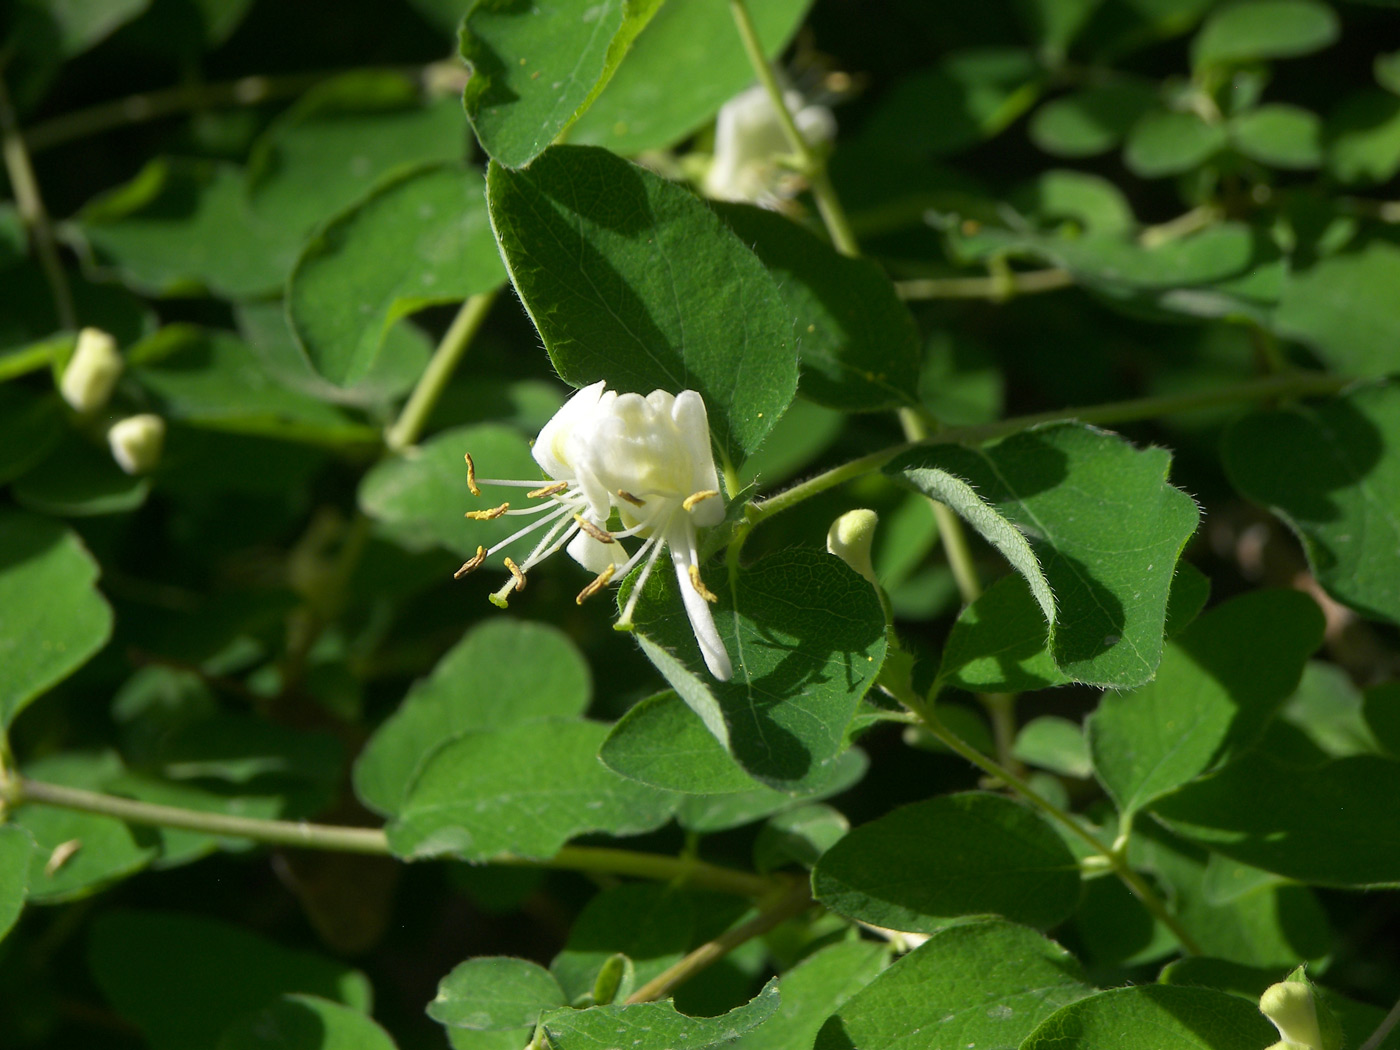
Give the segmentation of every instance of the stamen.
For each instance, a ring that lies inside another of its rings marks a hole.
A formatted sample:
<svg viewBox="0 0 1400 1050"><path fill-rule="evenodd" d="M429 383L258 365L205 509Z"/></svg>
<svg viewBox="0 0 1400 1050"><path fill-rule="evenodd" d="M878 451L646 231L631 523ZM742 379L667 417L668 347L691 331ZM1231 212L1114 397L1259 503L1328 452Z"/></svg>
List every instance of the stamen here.
<svg viewBox="0 0 1400 1050"><path fill-rule="evenodd" d="M684 499L681 505L684 510L688 512L692 510L695 505L705 500L719 495L718 490L703 490L692 494Z"/></svg>
<svg viewBox="0 0 1400 1050"><path fill-rule="evenodd" d="M576 603L580 605L586 600L605 588L614 576L616 569L616 565L610 565L582 590L576 597Z"/></svg>
<svg viewBox="0 0 1400 1050"><path fill-rule="evenodd" d="M553 484L538 488L526 493L527 498L540 498L552 496L560 492L567 490L569 486L569 482L565 481L561 481Z"/></svg>
<svg viewBox="0 0 1400 1050"><path fill-rule="evenodd" d="M526 585L526 577L519 567L508 555L504 560L505 566L511 574L515 585L514 590L522 593Z"/></svg>
<svg viewBox="0 0 1400 1050"><path fill-rule="evenodd" d="M487 551L488 558L500 550L504 549L517 540L553 522L558 524L562 518L566 520L570 507L564 506L551 508L552 512L544 515L500 542L494 544Z"/></svg>
<svg viewBox="0 0 1400 1050"><path fill-rule="evenodd" d="M691 564L688 571L689 579L691 584L695 590L706 602L713 603L717 602L717 596L706 587L700 576L699 570L697 565Z"/></svg>
<svg viewBox="0 0 1400 1050"><path fill-rule="evenodd" d="M645 501L642 499L624 490L619 489L616 494L627 502L635 506L640 507L645 506Z"/></svg>
<svg viewBox="0 0 1400 1050"><path fill-rule="evenodd" d="M510 506L509 502L505 502L498 506L487 510L478 510L465 512L465 517L474 520L493 520L507 513Z"/></svg>
<svg viewBox="0 0 1400 1050"><path fill-rule="evenodd" d="M575 513L573 518L584 532L592 538L602 543L609 544L616 542L613 535L584 518L581 514Z"/></svg>
<svg viewBox="0 0 1400 1050"><path fill-rule="evenodd" d="M467 471L467 483L469 490L473 496L480 496L481 492L476 479L474 463L470 453L464 453L464 457Z"/></svg>
<svg viewBox="0 0 1400 1050"><path fill-rule="evenodd" d="M484 562L487 556L486 548L479 545L474 556L464 563L454 574L454 579L459 579L480 567Z"/></svg>

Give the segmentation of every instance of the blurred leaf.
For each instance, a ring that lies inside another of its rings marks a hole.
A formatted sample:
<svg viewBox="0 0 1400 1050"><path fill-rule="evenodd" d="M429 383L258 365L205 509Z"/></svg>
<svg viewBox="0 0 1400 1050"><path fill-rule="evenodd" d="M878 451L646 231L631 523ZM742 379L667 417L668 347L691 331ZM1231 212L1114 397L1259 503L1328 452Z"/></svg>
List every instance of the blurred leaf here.
<svg viewBox="0 0 1400 1050"><path fill-rule="evenodd" d="M930 334L924 349L924 359L917 385L919 401L941 424L956 426L988 422L1000 416L1004 398L1004 377L992 355L978 343L946 330L936 330ZM931 520L923 501L918 501L922 513Z"/></svg>
<svg viewBox="0 0 1400 1050"><path fill-rule="evenodd" d="M790 809L770 817L760 829L754 847L754 864L757 870L765 873L794 865L809 869L836 843L849 831L850 824L838 810L820 803L811 803Z"/></svg>
<svg viewBox="0 0 1400 1050"><path fill-rule="evenodd" d="M385 335L398 319L438 303L455 303L493 288L503 280L500 257L487 222L483 179L476 170L445 166L420 169L382 185L367 197L329 221L302 249L287 290L287 313L294 332L317 372L338 386L352 386L370 376L386 349ZM383 260L392 258L396 265L385 268Z"/></svg>
<svg viewBox="0 0 1400 1050"><path fill-rule="evenodd" d="M1196 112L1181 112L1156 109L1147 112L1135 122L1128 134L1123 159L1129 170L1142 178L1158 178L1187 172L1202 165L1227 144L1226 128L1217 124L1207 124Z"/></svg>
<svg viewBox="0 0 1400 1050"><path fill-rule="evenodd" d="M706 672L672 573L653 572L634 613L635 633L649 659L749 775L779 790L798 791L826 779L825 769L845 747L844 729L883 663L886 643L884 617L872 587L837 558L811 549L796 548L763 557L728 579L712 572L709 585L719 600L712 608L720 636L735 665L731 681L719 682Z"/></svg>
<svg viewBox="0 0 1400 1050"><path fill-rule="evenodd" d="M910 1036L924 1032L937 1041L920 1044L951 1047L1016 1046L1043 1019L1060 1007L1092 993L1073 957L1058 945L1023 927L997 921L956 926L934 934L927 942L901 958L843 1004L823 1026L816 1040L816 1050L894 1050L911 1045Z"/></svg>
<svg viewBox="0 0 1400 1050"><path fill-rule="evenodd" d="M24 827L16 825L0 825L0 942L4 939L20 916L27 898L31 866L31 856L36 847L33 837Z"/></svg>
<svg viewBox="0 0 1400 1050"><path fill-rule="evenodd" d="M763 491L772 491L775 486L799 473L832 445L839 437L847 418L843 413L817 405L798 396L765 438L759 449L743 463L739 476L742 488L754 483Z"/></svg>
<svg viewBox="0 0 1400 1050"><path fill-rule="evenodd" d="M606 146L612 152L628 156L673 145L710 119L725 101L746 89L755 78L726 5L664 2L639 36L603 92L569 130L569 141ZM759 36L770 59L780 55L807 14L811 0L759 0L748 5Z"/></svg>
<svg viewBox="0 0 1400 1050"><path fill-rule="evenodd" d="M1357 250L1322 259L1305 269L1295 269L1286 281L1274 320L1278 333L1311 345L1328 365L1344 374L1361 377L1385 374L1395 367L1394 347L1400 336L1400 321L1392 308L1391 292L1400 276L1400 247L1378 239Z"/></svg>
<svg viewBox="0 0 1400 1050"><path fill-rule="evenodd" d="M1017 734L1013 751L1014 756L1024 762L1069 777L1086 778L1092 775L1093 766L1083 728L1079 724L1057 716L1045 715L1030 719Z"/></svg>
<svg viewBox="0 0 1400 1050"><path fill-rule="evenodd" d="M718 1017L692 1017L679 1013L670 1000L637 1004L594 1007L583 1010L563 1009L546 1014L542 1021L546 1035L557 1050L590 1050L601 1046L624 1045L642 1050L658 1050L683 1045L689 1050L700 1050L731 1045L736 1037L760 1025L777 1011L779 1000L775 979L749 1002Z"/></svg>
<svg viewBox="0 0 1400 1050"><path fill-rule="evenodd" d="M418 681L396 711L375 731L355 762L354 785L360 800L379 813L391 815L399 811L416 776L433 751L448 741L471 731L506 728L546 718L580 716L588 705L592 691L587 664L567 636L550 625L503 619L478 624L438 661L430 675Z"/></svg>
<svg viewBox="0 0 1400 1050"><path fill-rule="evenodd" d="M7 725L34 698L75 671L106 643L112 632L113 614L95 585L99 567L75 534L57 522L23 513L0 513L0 667L0 729Z"/></svg>
<svg viewBox="0 0 1400 1050"><path fill-rule="evenodd" d="M138 16L147 8L151 0L21 0L23 6L42 13L52 24L56 31L55 44L60 55L67 59L82 53L104 40L115 30Z"/></svg>
<svg viewBox="0 0 1400 1050"><path fill-rule="evenodd" d="M1267 104L1230 119L1228 128L1231 144L1244 155L1265 165L1292 170L1306 170L1320 166L1323 159L1322 136L1322 121L1317 115L1307 110L1287 104Z"/></svg>
<svg viewBox="0 0 1400 1050"><path fill-rule="evenodd" d="M118 514L133 510L144 503L152 486L148 478L126 474L116 463L107 447L93 443L74 430L66 432L51 453L13 483L13 493L17 501L28 509L45 514L80 517Z"/></svg>
<svg viewBox="0 0 1400 1050"><path fill-rule="evenodd" d="M482 1030L506 1030L535 1024L542 1012L551 1008L567 1005L563 991L553 975L541 966L523 959L503 957L476 957L459 964L440 983L436 997L427 1007L428 1015L445 1026Z"/></svg>
<svg viewBox="0 0 1400 1050"><path fill-rule="evenodd" d="M867 940L846 940L820 949L783 973L779 981L780 1008L770 1020L743 1035L732 1045L735 1050L811 1050L813 1042L826 1019L879 975L889 962L889 948Z"/></svg>
<svg viewBox="0 0 1400 1050"><path fill-rule="evenodd" d="M536 859L550 858L573 836L596 830L622 836L651 830L667 822L676 804L674 795L619 777L596 759L609 727L593 722L539 721L512 727L466 733L432 753L387 832L394 854L409 860L446 854L478 862L502 853ZM540 756L541 762L522 761L522 756Z"/></svg>
<svg viewBox="0 0 1400 1050"><path fill-rule="evenodd" d="M1050 1016L1021 1044L1022 1050L1050 1050L1055 1047L1072 1046L1079 1050L1222 1050L1256 1050L1278 1035L1272 1024L1261 1015L1256 1004L1211 989L1156 985L1143 985L1100 992L1070 1004Z"/></svg>
<svg viewBox="0 0 1400 1050"><path fill-rule="evenodd" d="M603 379L620 391L696 389L705 399L711 429L726 458L738 462L755 449L792 400L797 381L796 322L768 270L723 223L688 191L598 148L554 147L521 172L493 166L487 176L491 215L510 274L563 379L578 387Z"/></svg>
<svg viewBox="0 0 1400 1050"><path fill-rule="evenodd" d="M842 915L895 930L933 933L969 916L994 915L1041 928L1052 927L1071 915L1077 903L1080 883L1078 865L1059 835L1036 813L1011 800L990 794L972 792L938 797L902 807L874 821L855 827L820 858L813 874L814 894L820 902Z"/></svg>
<svg viewBox="0 0 1400 1050"><path fill-rule="evenodd" d="M1255 742L1282 702L1296 689L1307 657L1321 644L1324 621L1316 602L1298 591L1266 590L1245 594L1206 613L1166 646L1156 679L1128 694L1105 693L1087 725L1096 774L1125 816L1235 756Z"/></svg>
<svg viewBox="0 0 1400 1050"><path fill-rule="evenodd" d="M1016 6L1023 21L1027 23L1039 42L1043 54L1052 66L1060 62L1078 34L1092 17L1103 0L1021 0Z"/></svg>
<svg viewBox="0 0 1400 1050"><path fill-rule="evenodd" d="M1343 668L1316 660L1306 663L1299 686L1280 710L1280 718L1303 732L1327 757L1338 758L1354 754L1374 754L1383 752L1363 713L1363 697Z"/></svg>
<svg viewBox="0 0 1400 1050"><path fill-rule="evenodd" d="M215 1050L394 1050L395 1044L385 1030L359 1010L314 995L291 994L283 996L257 1012L238 1019L225 1029Z"/></svg>
<svg viewBox="0 0 1400 1050"><path fill-rule="evenodd" d="M1330 7L1315 0L1236 0L1216 8L1209 16L1192 43L1192 61L1197 66L1239 63L1300 56L1328 46L1336 40L1340 32L1339 20Z"/></svg>
<svg viewBox="0 0 1400 1050"><path fill-rule="evenodd" d="M56 394L37 395L18 385L8 384L0 387L0 484L4 484L23 474L28 468L48 454L65 431L62 404Z"/></svg>
<svg viewBox="0 0 1400 1050"><path fill-rule="evenodd" d="M1400 682L1391 682L1376 685L1367 690L1363 698L1363 711L1366 723L1382 747L1393 757L1400 757Z"/></svg>
<svg viewBox="0 0 1400 1050"><path fill-rule="evenodd" d="M744 826L799 805L804 801L822 799L843 793L861 780L867 771L869 760L859 748L852 748L842 753L826 768L825 775L800 792L789 793L758 785L747 790L720 794L688 795L681 798L677 811L677 821L685 830L701 834L709 834Z"/></svg>
<svg viewBox="0 0 1400 1050"><path fill-rule="evenodd" d="M1042 173L1018 192L1013 198L1019 207L1044 224L1072 223L1087 234L1127 234L1136 224L1136 219L1125 195L1108 180L1088 173L1064 169L1053 169Z"/></svg>
<svg viewBox="0 0 1400 1050"><path fill-rule="evenodd" d="M523 5L497 0L476 2L466 14L461 40L462 55L472 71L464 95L465 110L487 154L511 169L528 164L576 120L608 84L631 44L661 6L661 0L608 0L582 10L570 3Z"/></svg>
<svg viewBox="0 0 1400 1050"><path fill-rule="evenodd" d="M1031 118L1028 128L1030 139L1042 150L1058 157L1075 158L1097 156L1118 146L1136 122L1156 103L1156 92L1151 84L1133 79L1114 83L1110 86L1084 88L1052 100L1041 106Z"/></svg>
<svg viewBox="0 0 1400 1050"><path fill-rule="evenodd" d="M1400 384L1382 382L1353 388L1350 392L1320 403L1316 408L1303 406L1246 416L1226 432L1222 459L1233 484L1249 498L1272 509L1300 537L1315 575L1332 596L1369 617L1400 623L1400 435ZM1335 323L1357 327L1361 320L1356 312L1335 314ZM1345 307L1328 305L1328 311Z"/></svg>
<svg viewBox="0 0 1400 1050"><path fill-rule="evenodd" d="M844 257L827 243L779 213L747 204L715 204L717 213L777 278L780 291L796 323L802 371L800 387L804 396L827 407L852 411L870 411L914 405L919 364L918 337L912 316L896 294L888 277L871 261Z"/></svg>
<svg viewBox="0 0 1400 1050"><path fill-rule="evenodd" d="M170 912L113 910L100 914L92 924L89 945L89 964L99 987L117 1012L137 1025L153 1050L188 1050L196 1046L214 1046L225 1028L245 1013L266 1006L272 998L290 992L301 992L342 1003L363 1012L369 1008L370 986L362 973L324 957L283 947L236 926L201 917Z"/></svg>
<svg viewBox="0 0 1400 1050"><path fill-rule="evenodd" d="M1400 98L1384 92L1368 90L1347 97L1329 114L1325 127L1327 169L1331 175L1344 183L1366 185L1386 182L1400 170Z"/></svg>

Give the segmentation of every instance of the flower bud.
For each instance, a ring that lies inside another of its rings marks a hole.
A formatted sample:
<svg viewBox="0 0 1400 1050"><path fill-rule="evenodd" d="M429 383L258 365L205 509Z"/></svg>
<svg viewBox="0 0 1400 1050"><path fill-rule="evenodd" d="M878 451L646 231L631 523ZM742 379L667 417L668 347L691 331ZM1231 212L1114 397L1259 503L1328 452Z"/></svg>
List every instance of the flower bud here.
<svg viewBox="0 0 1400 1050"><path fill-rule="evenodd" d="M1323 1040L1312 989L1303 981L1288 980L1273 985L1266 989L1260 1000L1259 1009L1276 1027L1285 1044L1292 1044L1314 1050L1323 1050Z"/></svg>
<svg viewBox="0 0 1400 1050"><path fill-rule="evenodd" d="M827 540L827 551L840 558L872 584L878 587L878 581L871 560L871 550L878 517L875 511L867 509L858 509L846 513L835 520L828 531Z"/></svg>
<svg viewBox="0 0 1400 1050"><path fill-rule="evenodd" d="M74 352L61 378L60 391L65 401L78 412L87 413L95 411L105 405L123 368L123 361L112 335L91 327L80 330Z"/></svg>
<svg viewBox="0 0 1400 1050"><path fill-rule="evenodd" d="M119 421L108 430L108 441L114 459L126 473L133 475L148 472L156 466L161 456L166 429L164 420L156 415L147 413L129 417Z"/></svg>

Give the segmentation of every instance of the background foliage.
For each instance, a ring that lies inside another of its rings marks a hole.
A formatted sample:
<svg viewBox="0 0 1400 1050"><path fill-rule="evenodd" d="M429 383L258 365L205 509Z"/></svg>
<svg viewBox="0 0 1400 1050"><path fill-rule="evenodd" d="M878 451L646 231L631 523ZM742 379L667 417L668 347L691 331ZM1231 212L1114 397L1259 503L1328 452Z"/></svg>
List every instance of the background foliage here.
<svg viewBox="0 0 1400 1050"><path fill-rule="evenodd" d="M1260 1050L1276 1036L1255 1005L1262 990L1305 962L1348 1047L1400 1046L1371 1035L1400 990L1393 891L1400 882L1400 307L1400 24L1393 4L1311 0L715 0L349 0L335 12L269 0L16 0L4 13L0 107L8 195L0 209L0 1036L11 1047L299 1048L739 1047L772 1050L974 1047ZM602 378L619 389L702 392L730 507L703 547L734 679L710 678L664 572L646 583L630 633L612 631L608 596L574 604L584 576L560 558L499 613L484 596L506 578L451 580L459 562L511 533L506 520L472 522L462 453L495 478L537 478L527 444L570 392ZM794 91L833 108L840 133L780 161L804 191L771 210L699 196L720 105L750 87L765 53ZM111 397L77 411L58 391L82 326L111 332L126 365ZM869 575L824 551L830 522L856 506L880 512ZM112 458L108 428L140 412L164 421L164 451L134 475Z"/></svg>

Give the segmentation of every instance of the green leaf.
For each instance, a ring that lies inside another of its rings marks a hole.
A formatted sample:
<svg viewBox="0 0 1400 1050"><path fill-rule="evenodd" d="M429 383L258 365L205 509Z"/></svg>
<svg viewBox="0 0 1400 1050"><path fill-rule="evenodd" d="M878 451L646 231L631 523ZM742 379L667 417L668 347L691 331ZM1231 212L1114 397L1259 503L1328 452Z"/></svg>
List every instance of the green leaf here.
<svg viewBox="0 0 1400 1050"><path fill-rule="evenodd" d="M776 1012L780 1001L775 980L769 982L753 1000L718 1017L692 1017L679 1013L670 1001L596 1007L583 1010L565 1009L546 1014L542 1020L546 1035L557 1050L596 1050L601 1047L625 1046L645 1050L664 1050L682 1045L688 1050L700 1050L732 1044L737 1037L761 1024Z"/></svg>
<svg viewBox="0 0 1400 1050"><path fill-rule="evenodd" d="M506 538L518 528L518 519L504 517L491 521L466 520L465 511L488 508L518 492L484 489L482 497L473 497L467 489L464 453L471 453L481 475L505 479L530 479L543 476L522 435L511 429L494 424L445 430L402 456L377 463L364 477L359 488L359 505L389 538L413 551L439 546L463 558L472 556L479 545L489 546Z"/></svg>
<svg viewBox="0 0 1400 1050"><path fill-rule="evenodd" d="M1073 224L1072 234L1112 235L1125 236L1136 226L1136 219L1126 196L1111 182L1097 175L1066 169L1053 169L1043 172L1017 191L1012 200L1017 207L1045 225Z"/></svg>
<svg viewBox="0 0 1400 1050"><path fill-rule="evenodd" d="M1037 717L1026 723L1017 734L1013 751L1013 756L1028 764L1068 777L1086 778L1092 775L1093 767L1083 728L1079 724L1057 716L1047 715Z"/></svg>
<svg viewBox="0 0 1400 1050"><path fill-rule="evenodd" d="M314 995L288 994L255 1013L242 1017L225 1029L215 1050L395 1050L395 1044L387 1032L362 1012Z"/></svg>
<svg viewBox="0 0 1400 1050"><path fill-rule="evenodd" d="M918 335L912 316L899 299L889 278L870 260L843 257L825 241L778 212L748 205L723 203L713 206L723 220L775 275L789 312L796 320L802 371L800 385L803 395L821 405L848 411L872 411L914 405L920 365Z"/></svg>
<svg viewBox="0 0 1400 1050"><path fill-rule="evenodd" d="M377 729L357 758L354 770L355 790L362 802L383 815L398 813L414 780L433 751L446 742L473 731L506 728L548 718L581 715L588 705L592 690L587 664L567 635L552 626L502 618L478 624L438 661L430 675L416 683L397 710Z"/></svg>
<svg viewBox="0 0 1400 1050"><path fill-rule="evenodd" d="M1340 32L1339 20L1330 7L1315 0L1237 0L1214 9L1192 42L1192 61L1197 66L1236 64L1304 55L1328 46L1336 40Z"/></svg>
<svg viewBox="0 0 1400 1050"><path fill-rule="evenodd" d="M1161 985L1145 985L1108 990L1072 1003L1049 1017L1021 1044L1021 1050L1156 1050L1255 1050L1275 1039L1277 1032L1253 1004L1226 993L1209 989Z"/></svg>
<svg viewBox="0 0 1400 1050"><path fill-rule="evenodd" d="M367 1011L370 999L370 984L360 972L315 954L285 948L236 926L201 917L170 912L115 910L100 914L92 924L89 945L89 963L99 988L115 1010L140 1028L152 1050L188 1050L195 1046L214 1046L225 1028L246 1013L263 1007L275 996L298 991Z"/></svg>
<svg viewBox="0 0 1400 1050"><path fill-rule="evenodd" d="M743 826L792 808L806 801L815 801L840 794L859 782L867 771L869 760L859 748L853 748L842 753L827 767L825 776L807 785L803 791L793 794L758 785L746 791L682 797L677 812L677 820L686 830L701 834L708 834Z"/></svg>
<svg viewBox="0 0 1400 1050"><path fill-rule="evenodd" d="M760 830L754 846L754 864L758 871L766 873L793 865L809 868L849 831L849 823L843 814L832 807L819 803L809 803L771 816Z"/></svg>
<svg viewBox="0 0 1400 1050"><path fill-rule="evenodd" d="M23 474L51 451L66 430L60 401L56 394L36 395L16 384L0 385L0 484L6 483Z"/></svg>
<svg viewBox="0 0 1400 1050"><path fill-rule="evenodd" d="M768 786L793 792L827 779L826 768L845 747L845 728L882 664L886 647L884 616L873 588L839 559L811 549L796 548L762 557L729 579L712 572L709 585L718 598L712 609L719 634L735 666L731 681L717 682L706 672L671 572L653 573L634 613L635 633L646 655L745 771ZM618 602L628 598L624 587Z"/></svg>
<svg viewBox="0 0 1400 1050"><path fill-rule="evenodd" d="M738 462L755 449L792 400L798 379L794 319L773 276L715 214L683 188L597 148L554 147L521 172L493 165L487 176L491 216L510 275L562 378L578 387L603 379L619 391L696 390L705 398L711 429L727 459Z"/></svg>
<svg viewBox="0 0 1400 1050"><path fill-rule="evenodd" d="M1196 113L1159 110L1148 111L1134 124L1127 137L1123 158L1130 171L1144 178L1158 178L1187 172L1205 163L1226 144L1226 131L1222 125L1208 124Z"/></svg>
<svg viewBox="0 0 1400 1050"><path fill-rule="evenodd" d="M0 677L0 728L8 725L21 710L37 696L71 674L105 644L112 632L112 611L94 585L99 567L75 534L56 521L14 512L0 515L0 664L6 669Z"/></svg>
<svg viewBox="0 0 1400 1050"><path fill-rule="evenodd" d="M572 142L605 146L614 153L630 156L673 145L708 121L725 101L746 89L755 78L727 6L665 2L638 37L611 80L593 104L568 130ZM806 15L812 0L761 0L748 5L760 40L769 59L777 57L786 47Z"/></svg>
<svg viewBox="0 0 1400 1050"><path fill-rule="evenodd" d="M1078 901L1080 880L1077 863L1059 835L1037 814L1008 798L974 792L942 796L902 807L874 821L856 827L821 858L813 874L814 894L821 903L848 917L901 931L935 932L968 916L994 914L1044 929L1069 917Z"/></svg>
<svg viewBox="0 0 1400 1050"><path fill-rule="evenodd" d="M633 41L660 7L660 0L610 0L585 8L569 3L544 3L525 8L495 0L480 0L467 11L461 38L462 55L472 70L464 95L465 110L486 153L499 163L514 169L528 164L575 121L607 85Z"/></svg>
<svg viewBox="0 0 1400 1050"><path fill-rule="evenodd" d="M60 54L66 58L78 55L99 43L119 27L135 18L147 8L151 0L87 0L83 3L45 3L36 5L52 23L57 33L56 45Z"/></svg>
<svg viewBox="0 0 1400 1050"><path fill-rule="evenodd" d="M1400 623L1400 385L1392 382L1363 386L1313 407L1302 406L1247 416L1228 430L1223 445L1223 461L1233 484L1247 497L1270 508L1300 536L1314 574L1332 596L1369 617ZM1357 327L1356 313L1335 320Z"/></svg>
<svg viewBox="0 0 1400 1050"><path fill-rule="evenodd" d="M696 941L698 915L714 902L672 885L629 883L605 889L591 899L571 927L565 948L553 959L550 969L570 1003L593 990L600 968L616 953L625 954L632 965L631 980L625 979L616 996L618 1001L680 960Z"/></svg>
<svg viewBox="0 0 1400 1050"><path fill-rule="evenodd" d="M1400 757L1400 682L1390 682L1377 685L1366 691L1363 698L1363 711L1366 723L1384 750L1394 757Z"/></svg>
<svg viewBox="0 0 1400 1050"><path fill-rule="evenodd" d="M1042 150L1058 157L1079 158L1101 155L1119 145L1133 126L1155 103L1156 93L1151 84L1132 80L1110 86L1085 88L1053 100L1040 107L1031 118L1028 128L1029 137Z"/></svg>
<svg viewBox="0 0 1400 1050"><path fill-rule="evenodd" d="M15 825L0 826L0 942L7 935L21 914L28 894L31 865L31 856L35 849L35 840L25 828Z"/></svg>
<svg viewBox="0 0 1400 1050"><path fill-rule="evenodd" d="M150 479L126 474L116 463L105 444L94 444L74 430L69 430L48 456L15 481L12 490L16 500L29 510L52 515L83 517L125 513L143 505L150 491Z"/></svg>
<svg viewBox="0 0 1400 1050"><path fill-rule="evenodd" d="M824 947L803 959L799 964L783 973L779 981L780 1005L776 1014L763 1024L740 1037L732 1050L811 1050L815 1038L827 1018L868 985L887 966L890 950L884 945L866 940L847 940Z"/></svg>
<svg viewBox="0 0 1400 1050"><path fill-rule="evenodd" d="M502 729L467 733L442 747L428 759L395 820L388 827L389 843L396 855L409 859L447 854L480 862L503 852L536 859L551 858L571 837L596 830L619 836L649 831L667 822L675 806L674 795L622 778L600 763L596 756L609 727L591 722L540 721ZM549 756L545 762L522 761L521 756Z"/></svg>
<svg viewBox="0 0 1400 1050"><path fill-rule="evenodd" d="M1319 661L1308 661L1297 689L1280 710L1280 719L1300 730L1328 757L1338 758L1353 754L1377 754L1385 751L1367 723L1363 710L1365 701L1345 669L1336 665Z"/></svg>
<svg viewBox="0 0 1400 1050"><path fill-rule="evenodd" d="M1002 922L985 922L954 927L935 934L926 943L900 959L838 1009L819 1032L815 1050L902 1050L907 1047L1015 1047L1038 1023L1059 1008L1091 993L1074 958L1058 945L1025 928Z"/></svg>
<svg viewBox="0 0 1400 1050"><path fill-rule="evenodd" d="M1356 250L1323 258L1305 269L1295 269L1286 280L1273 322L1277 333L1309 344L1336 371L1356 377L1379 376L1393 370L1395 340L1400 338L1400 320L1396 316L1390 294L1400 276L1400 247L1378 239Z"/></svg>
<svg viewBox="0 0 1400 1050"><path fill-rule="evenodd" d="M563 990L551 972L536 964L523 959L504 957L476 957L459 964L439 984L437 995L427 1008L428 1016L446 1026L482 1030L507 1030L535 1024L543 1010L567 1005Z"/></svg>
<svg viewBox="0 0 1400 1050"><path fill-rule="evenodd" d="M945 329L939 329L930 333L924 348L924 356L918 383L918 396L923 406L941 423L954 426L989 422L1002 416L1005 378L991 353L981 344ZM926 520L929 512L923 500L912 501Z"/></svg>
<svg viewBox="0 0 1400 1050"><path fill-rule="evenodd" d="M698 715L671 689L643 700L630 709L611 730L598 756L609 768L631 779L668 790L699 795L724 794L752 790L758 785L734 761L717 738L707 730Z"/></svg>
<svg viewBox="0 0 1400 1050"><path fill-rule="evenodd" d="M456 303L497 286L504 276L486 213L483 178L477 171L453 164L419 169L379 186L372 194L330 220L302 249L287 290L287 314L297 338L318 373L339 386L351 386L367 378L379 362L387 333L396 321L433 304ZM382 265L388 257L396 261L392 268Z"/></svg>
<svg viewBox="0 0 1400 1050"><path fill-rule="evenodd" d="M1346 97L1328 116L1325 127L1327 168L1331 175L1344 183L1366 185L1384 183L1400 171L1400 99L1389 93L1377 90L1368 90Z"/></svg>
<svg viewBox="0 0 1400 1050"><path fill-rule="evenodd" d="M1319 167L1323 159L1321 118L1310 111L1288 104L1266 104L1235 117L1229 123L1228 130L1232 145L1242 154L1265 165L1292 170L1304 170Z"/></svg>
<svg viewBox="0 0 1400 1050"><path fill-rule="evenodd" d="M936 681L942 685L973 691L1008 692L1032 691L1068 683L1071 679L1058 669L1049 645L1045 617L1023 577L1014 573L996 581L960 613L944 646Z"/></svg>
<svg viewBox="0 0 1400 1050"><path fill-rule="evenodd" d="M1298 591L1266 590L1248 593L1208 612L1167 645L1155 680L1129 693L1105 693L1087 725L1095 772L1125 816L1233 757L1256 740L1283 701L1297 688L1307 658L1321 643L1325 620L1315 601Z"/></svg>
<svg viewBox="0 0 1400 1050"><path fill-rule="evenodd" d="M945 444L918 450L891 464L887 472L935 468L963 481L986 503L1027 536L1055 596L1057 615L1052 646L1059 670L1075 680L1118 687L1141 684L1152 677L1160 657L1166 608L1177 559L1200 516L1191 498L1165 481L1170 455L1160 448L1139 450L1112 434L1079 424L1060 424L1021 433L980 451Z"/></svg>
<svg viewBox="0 0 1400 1050"><path fill-rule="evenodd" d="M1285 765L1264 754L1251 752L1214 775L1188 785L1153 804L1151 811L1177 832L1241 862L1311 884L1349 886L1400 884L1400 842L1374 831L1400 821L1400 764L1374 756L1357 755L1305 770Z"/></svg>

